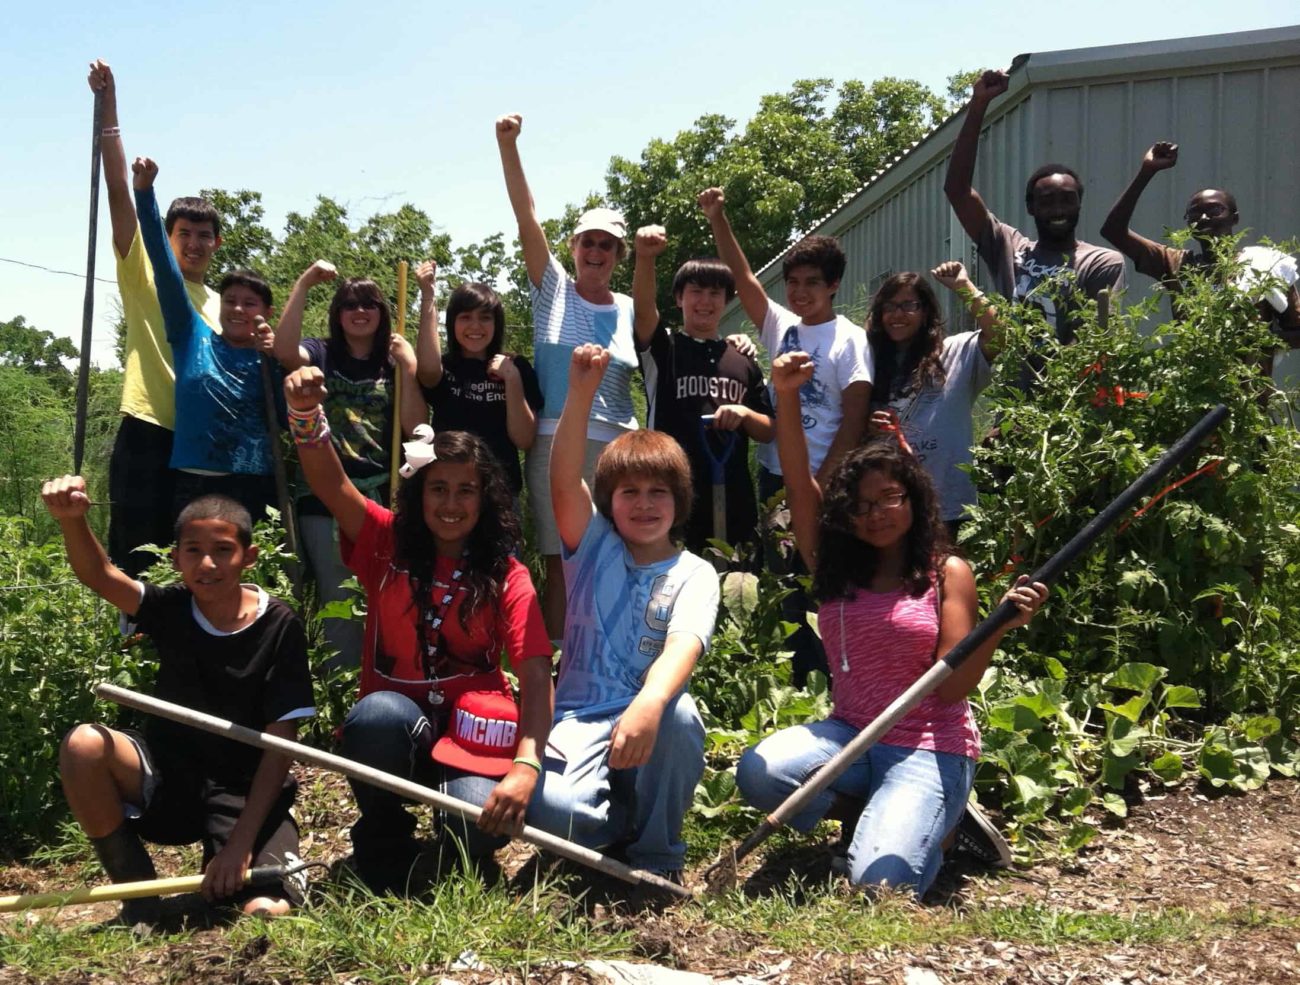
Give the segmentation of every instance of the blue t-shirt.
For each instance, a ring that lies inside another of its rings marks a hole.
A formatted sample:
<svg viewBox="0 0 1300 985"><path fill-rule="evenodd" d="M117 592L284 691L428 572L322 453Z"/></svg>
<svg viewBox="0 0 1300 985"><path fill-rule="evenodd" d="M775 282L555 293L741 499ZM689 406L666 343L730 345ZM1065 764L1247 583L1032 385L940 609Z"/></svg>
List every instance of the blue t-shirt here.
<svg viewBox="0 0 1300 985"><path fill-rule="evenodd" d="M567 275L558 260L551 256L539 287L529 284L534 320L534 360L544 400L544 416L539 420L538 434L553 434L565 403L572 351L580 345L595 342L611 352L611 359L594 399L588 427L588 438L608 442L624 432L638 429L631 394L631 378L639 362L634 340L632 298L615 292L613 305L596 305L579 296L575 282Z"/></svg>
<svg viewBox="0 0 1300 985"><path fill-rule="evenodd" d="M609 715L623 711L640 692L647 671L662 651L668 634L687 631L699 639L705 652L710 646L719 599L719 581L712 566L686 550L663 561L638 566L610 521L597 512L591 519L575 552L564 551L564 571L568 594L563 649L555 703L557 719Z"/></svg>
<svg viewBox="0 0 1300 985"><path fill-rule="evenodd" d="M170 467L213 473L269 475L274 471L268 432L261 376L261 355L252 348L235 348L214 332L192 305L179 267L168 241L153 188L134 191L141 234L155 274L157 292L175 368L176 426ZM284 376L277 364L272 366L272 380L278 384ZM283 399L276 385L277 407L282 407Z"/></svg>

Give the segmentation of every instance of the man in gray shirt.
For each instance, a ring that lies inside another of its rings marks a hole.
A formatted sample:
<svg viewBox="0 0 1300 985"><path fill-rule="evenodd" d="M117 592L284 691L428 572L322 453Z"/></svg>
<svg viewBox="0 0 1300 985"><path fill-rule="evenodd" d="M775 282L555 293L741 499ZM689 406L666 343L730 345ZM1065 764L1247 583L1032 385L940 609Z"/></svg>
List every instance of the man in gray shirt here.
<svg viewBox="0 0 1300 985"><path fill-rule="evenodd" d="M989 70L974 83L970 104L951 156L944 186L946 195L966 233L976 244L980 255L989 268L994 290L1008 299L1040 308L1062 344L1075 342L1075 321L1070 312L1072 291L1080 290L1091 299L1104 290L1122 290L1125 286L1124 260L1117 251L1077 240L1075 234L1084 186L1074 169L1055 163L1038 168L1030 177L1026 189L1026 206L1035 223L1038 239L1033 241L992 214L972 184L980 133L988 104L1008 88L1009 80L1005 71ZM1076 285L1062 293L1060 273L1072 272Z"/></svg>

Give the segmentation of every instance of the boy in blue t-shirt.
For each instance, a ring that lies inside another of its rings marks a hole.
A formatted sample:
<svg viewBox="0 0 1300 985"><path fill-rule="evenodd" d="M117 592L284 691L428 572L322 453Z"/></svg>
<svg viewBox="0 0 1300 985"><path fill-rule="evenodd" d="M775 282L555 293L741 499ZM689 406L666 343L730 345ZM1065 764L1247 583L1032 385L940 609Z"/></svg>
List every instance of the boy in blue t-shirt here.
<svg viewBox="0 0 1300 985"><path fill-rule="evenodd" d="M718 577L709 564L675 544L688 519L691 501L690 465L680 447L669 435L649 430L632 431L611 441L598 458L590 491L582 477L586 430L592 403L611 356L601 346L586 344L573 350L568 391L550 455L551 499L563 550L567 596L564 646L556 692L556 717L547 746L544 766L528 810L529 823L597 849L625 839L631 865L679 881L686 853L680 827L703 769L704 727L686 687L696 662L710 645L719 597Z"/></svg>
<svg viewBox="0 0 1300 985"><path fill-rule="evenodd" d="M264 279L249 269L228 272L219 284L221 333L215 333L191 303L177 260L167 239L153 187L159 168L150 158L139 157L131 165L141 235L155 273L157 292L175 368L176 429L170 465L177 471L173 515L201 494L226 494L246 508L256 522L276 497L272 448L268 431L262 381L262 353L271 354L274 338L266 320L272 313L272 293ZM273 398L282 414L281 369L272 359Z"/></svg>

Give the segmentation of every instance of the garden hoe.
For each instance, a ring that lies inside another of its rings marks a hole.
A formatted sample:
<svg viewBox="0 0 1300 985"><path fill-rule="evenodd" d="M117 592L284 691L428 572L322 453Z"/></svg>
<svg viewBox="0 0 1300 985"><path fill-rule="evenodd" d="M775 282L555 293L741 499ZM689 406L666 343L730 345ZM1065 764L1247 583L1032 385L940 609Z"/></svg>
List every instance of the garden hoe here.
<svg viewBox="0 0 1300 985"><path fill-rule="evenodd" d="M122 883L59 892L25 895L0 896L0 913L14 912L75 904L123 900L147 897L157 897L200 891L204 875L195 875ZM324 867L321 862L305 863L288 866L260 866L246 871L244 879L245 886L259 886L279 883L285 878L314 866Z"/></svg>
<svg viewBox="0 0 1300 985"><path fill-rule="evenodd" d="M328 770L476 822L482 812L480 807L430 788L352 760L249 728L172 703L109 684L99 684L95 690L97 696L137 710L175 721L249 745L278 752L295 760ZM556 854L632 884L643 884L681 898L690 898L690 891L656 874L633 868L590 849L531 826L525 826L517 837Z"/></svg>
<svg viewBox="0 0 1300 985"><path fill-rule="evenodd" d="M710 466L713 539L728 542L726 492L726 467L736 446L738 437L735 431L719 431L714 428L715 415L700 415L700 442ZM715 455L710 440L711 433L717 436L721 450ZM718 566L725 569L726 563L724 559Z"/></svg>
<svg viewBox="0 0 1300 985"><path fill-rule="evenodd" d="M740 845L724 851L721 857L702 874L708 892L723 892L736 884L738 863L823 791L968 658L970 654L1016 614L1015 604L1005 600L870 723L846 746L772 812ZM1029 576L1030 581L1050 585L1111 526L1227 417L1227 408L1219 404L1200 420L1139 477L1042 566Z"/></svg>

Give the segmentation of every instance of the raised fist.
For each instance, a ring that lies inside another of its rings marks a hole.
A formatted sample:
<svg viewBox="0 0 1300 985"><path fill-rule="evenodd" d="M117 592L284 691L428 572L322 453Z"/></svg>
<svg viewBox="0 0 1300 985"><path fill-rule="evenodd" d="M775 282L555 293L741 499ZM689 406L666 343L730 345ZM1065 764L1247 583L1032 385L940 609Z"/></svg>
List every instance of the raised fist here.
<svg viewBox="0 0 1300 985"><path fill-rule="evenodd" d="M89 64L88 83L92 91L109 93L113 91L115 83L111 68L108 64L101 59L95 61Z"/></svg>
<svg viewBox="0 0 1300 985"><path fill-rule="evenodd" d="M716 187L711 187L698 194L697 201L698 206L710 220L715 218L722 214L725 201L725 195L723 189Z"/></svg>
<svg viewBox="0 0 1300 985"><path fill-rule="evenodd" d="M514 142L520 134L522 126L522 116L517 113L503 115L497 118L495 126L498 142Z"/></svg>
<svg viewBox="0 0 1300 985"><path fill-rule="evenodd" d="M811 357L807 353L796 351L784 353L772 361L770 377L771 383L777 393L796 393L802 385L812 379L815 369L815 365Z"/></svg>
<svg viewBox="0 0 1300 985"><path fill-rule="evenodd" d="M588 394L594 394L600 383L611 358L609 352L599 345L587 343L574 348L572 355L569 376L570 388Z"/></svg>
<svg viewBox="0 0 1300 985"><path fill-rule="evenodd" d="M668 241L665 228L660 225L649 225L638 228L635 235L635 250L637 255L653 258L659 256L667 249Z"/></svg>
<svg viewBox="0 0 1300 985"><path fill-rule="evenodd" d="M951 260L940 264L931 271L931 276L942 285L952 290L967 286L971 283L966 269L961 261Z"/></svg>
<svg viewBox="0 0 1300 985"><path fill-rule="evenodd" d="M983 72L973 85L972 90L972 102L978 101L986 104L998 96L1006 92L1009 86L1009 75L1002 69L991 69Z"/></svg>
<svg viewBox="0 0 1300 985"><path fill-rule="evenodd" d="M427 259L418 264L415 271L416 280L422 294L432 294L435 284L437 269L436 261L432 259Z"/></svg>
<svg viewBox="0 0 1300 985"><path fill-rule="evenodd" d="M326 260L319 259L303 272L302 278L308 287L312 287L335 279L339 274L334 264Z"/></svg>
<svg viewBox="0 0 1300 985"><path fill-rule="evenodd" d="M305 366L288 375L284 382L284 387L287 404L292 409L303 412L312 410L320 405L327 393L324 374L320 368L312 366Z"/></svg>
<svg viewBox="0 0 1300 985"><path fill-rule="evenodd" d="M1178 154L1178 145L1168 141L1157 141L1145 154L1141 165L1143 170L1152 173L1172 168L1176 165Z"/></svg>
<svg viewBox="0 0 1300 985"><path fill-rule="evenodd" d="M91 505L87 494L85 481L81 476L65 475L60 478L50 480L44 483L41 490L41 496L50 515L56 519L71 519L85 516Z"/></svg>
<svg viewBox="0 0 1300 985"><path fill-rule="evenodd" d="M490 360L487 369L487 374L491 377L498 379L504 382L519 379L519 371L512 355L499 353Z"/></svg>
<svg viewBox="0 0 1300 985"><path fill-rule="evenodd" d="M158 164L148 157L137 157L132 164L133 182L133 187L138 190L143 190L152 188L159 170Z"/></svg>

